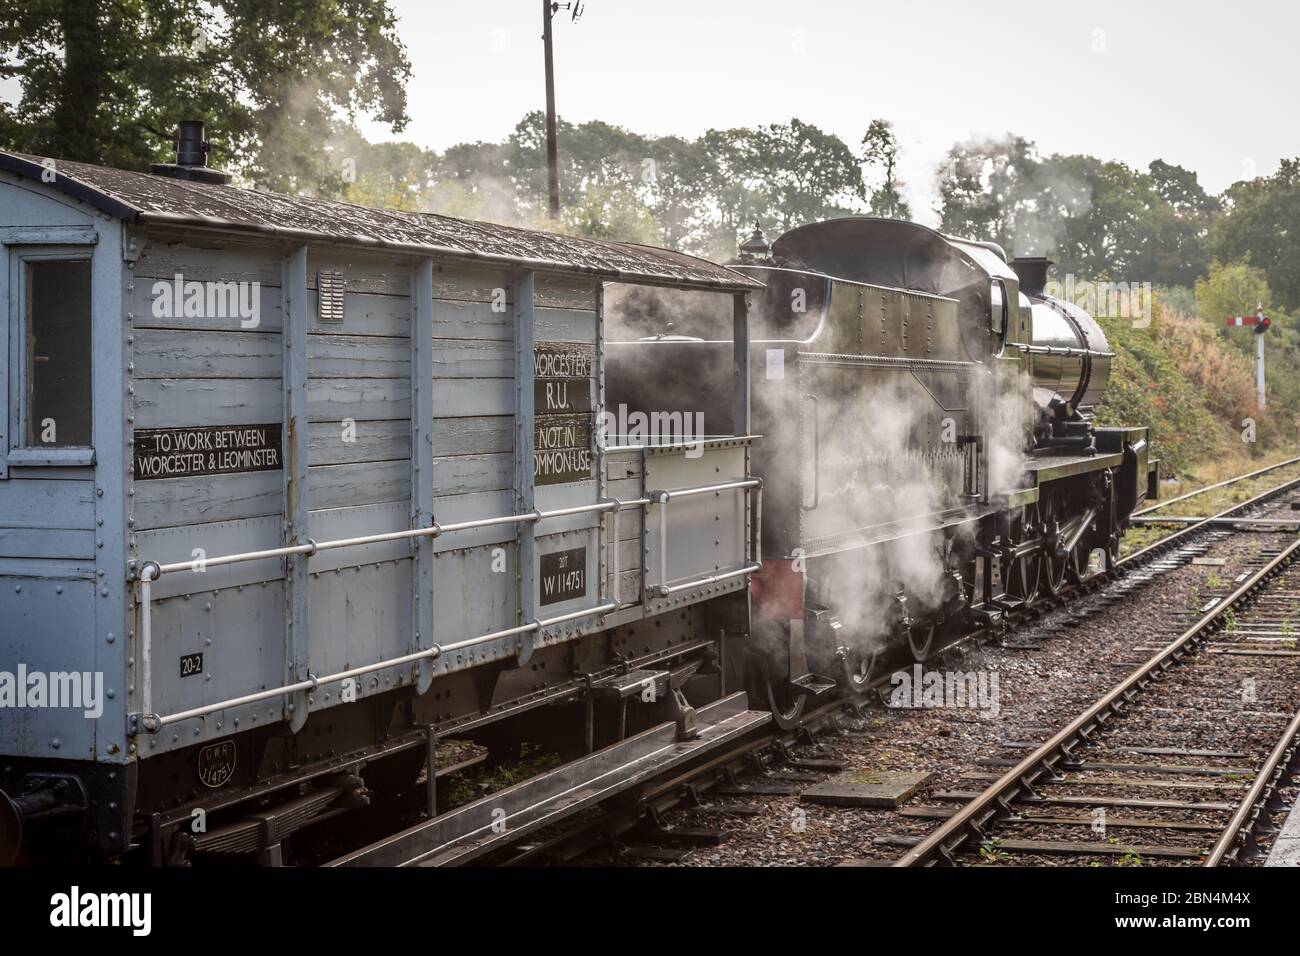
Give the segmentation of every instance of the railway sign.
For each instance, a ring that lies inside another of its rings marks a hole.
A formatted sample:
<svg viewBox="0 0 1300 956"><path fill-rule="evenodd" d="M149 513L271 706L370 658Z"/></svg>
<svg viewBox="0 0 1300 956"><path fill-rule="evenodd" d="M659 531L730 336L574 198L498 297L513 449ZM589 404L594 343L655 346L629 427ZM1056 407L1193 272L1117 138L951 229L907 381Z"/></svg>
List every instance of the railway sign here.
<svg viewBox="0 0 1300 956"><path fill-rule="evenodd" d="M586 547L580 547L563 551L540 555L540 604L544 606L586 596Z"/></svg>
<svg viewBox="0 0 1300 956"><path fill-rule="evenodd" d="M266 424L138 429L134 430L133 478L142 480L221 475L282 469L282 425L275 422Z"/></svg>
<svg viewBox="0 0 1300 956"><path fill-rule="evenodd" d="M534 477L536 485L555 484L589 479L592 475L592 428L593 422L592 379L594 364L594 346L587 344L537 342L534 351Z"/></svg>

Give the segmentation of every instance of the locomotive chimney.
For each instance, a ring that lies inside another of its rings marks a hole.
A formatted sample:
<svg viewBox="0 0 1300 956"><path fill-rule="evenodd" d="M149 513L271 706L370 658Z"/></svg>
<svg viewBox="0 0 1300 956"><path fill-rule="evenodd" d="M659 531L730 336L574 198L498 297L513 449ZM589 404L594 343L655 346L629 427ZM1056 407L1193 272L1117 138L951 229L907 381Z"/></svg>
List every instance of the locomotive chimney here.
<svg viewBox="0 0 1300 956"><path fill-rule="evenodd" d="M230 183L231 175L221 170L209 167L206 163L211 144L204 138L205 123L200 120L187 120L180 122L175 141L176 159L174 163L151 164L151 170L154 174L206 183L225 184Z"/></svg>
<svg viewBox="0 0 1300 956"><path fill-rule="evenodd" d="M1056 263L1045 257L1018 257L1009 263L1020 281L1020 291L1030 296L1041 297L1044 293L1048 270Z"/></svg>

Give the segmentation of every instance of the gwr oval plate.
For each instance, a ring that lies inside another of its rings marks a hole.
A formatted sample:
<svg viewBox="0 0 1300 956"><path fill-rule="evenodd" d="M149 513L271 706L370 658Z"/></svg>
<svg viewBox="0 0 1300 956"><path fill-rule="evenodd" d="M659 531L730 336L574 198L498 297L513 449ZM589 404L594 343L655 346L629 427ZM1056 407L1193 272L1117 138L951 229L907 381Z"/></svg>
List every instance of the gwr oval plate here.
<svg viewBox="0 0 1300 956"><path fill-rule="evenodd" d="M232 778L236 763L236 748L233 740L226 740L206 745L200 749L197 762L198 777L204 785L214 789L222 787Z"/></svg>

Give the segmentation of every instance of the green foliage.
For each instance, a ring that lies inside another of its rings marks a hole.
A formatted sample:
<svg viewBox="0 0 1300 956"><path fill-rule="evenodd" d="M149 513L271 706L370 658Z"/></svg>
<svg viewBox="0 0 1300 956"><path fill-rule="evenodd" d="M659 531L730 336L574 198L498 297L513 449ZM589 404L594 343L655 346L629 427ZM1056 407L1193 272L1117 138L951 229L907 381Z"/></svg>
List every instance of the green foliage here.
<svg viewBox="0 0 1300 956"><path fill-rule="evenodd" d="M1169 312L1176 315L1191 316L1197 314L1197 305L1193 289L1183 286L1172 285L1168 286L1156 286L1155 291L1156 296L1162 301Z"/></svg>
<svg viewBox="0 0 1300 956"><path fill-rule="evenodd" d="M863 163L869 168L878 169L883 180L880 186L872 192L870 208L873 215L889 218L911 219L911 208L902 198L901 189L904 184L895 176L895 169L899 148L892 123L882 119L876 119L871 121L862 141L863 153Z"/></svg>
<svg viewBox="0 0 1300 956"><path fill-rule="evenodd" d="M575 125L561 119L557 121L563 230L582 235L656 244L724 259L734 255L739 233L758 219L772 233L808 222L844 215L866 200L858 159L841 140L797 119L754 129L710 130L694 141L678 137L647 137L598 120ZM422 208L451 215L554 228L546 218L545 116L535 111L525 116L504 143L458 144L440 156L405 144L369 144L352 128L339 123L327 149L331 169L316 191L358 202L377 197L401 208ZM348 183L339 171L350 161L356 179Z"/></svg>
<svg viewBox="0 0 1300 956"><path fill-rule="evenodd" d="M1105 397L1097 412L1098 424L1117 425L1139 422L1150 425L1152 436L1152 453L1165 463L1166 471L1179 472L1208 457L1229 438L1227 426L1206 408L1203 396L1179 370L1177 362L1161 332L1165 317L1158 311L1149 329L1135 328L1131 320L1116 318L1099 318L1112 350L1116 352Z"/></svg>
<svg viewBox="0 0 1300 956"><path fill-rule="evenodd" d="M563 208L563 220L566 232L589 237L653 244L659 242L659 230L655 218L634 193L624 187L610 187L593 184L587 187L578 204Z"/></svg>
<svg viewBox="0 0 1300 956"><path fill-rule="evenodd" d="M1054 155L1041 159L1033 143L1017 136L999 140L954 144L939 172L940 212L943 232L994 240L1015 255L1051 255L1062 273L1090 279L1109 277L1115 280L1189 286L1204 270L1207 258L1205 240L1217 201L1203 191L1192 172L1156 159L1144 174L1118 162L1106 162L1090 156Z"/></svg>
<svg viewBox="0 0 1300 956"><path fill-rule="evenodd" d="M1195 303L1198 314L1207 318L1220 317L1220 323L1232 316L1253 315L1259 305L1271 305L1271 295L1267 280L1262 270L1251 267L1247 262L1235 262L1224 265L1216 259L1210 263L1207 277L1196 279L1194 289Z"/></svg>
<svg viewBox="0 0 1300 956"><path fill-rule="evenodd" d="M22 92L17 104L0 104L0 148L140 170L153 161L169 159L175 126L182 119L206 119L213 127L215 164L240 170L250 182L270 189L315 191L333 178L323 146L337 117L366 113L400 131L407 122L405 84L411 69L386 0L30 0L8 5L0 23L0 72L18 78Z"/></svg>
<svg viewBox="0 0 1300 956"><path fill-rule="evenodd" d="M1275 175L1236 183L1225 192L1225 214L1216 221L1212 234L1213 249L1224 260L1245 260L1262 270L1269 284L1285 306L1293 310L1300 310L1300 212L1300 157L1283 160Z"/></svg>
<svg viewBox="0 0 1300 956"><path fill-rule="evenodd" d="M1098 424L1113 425L1140 422L1151 425L1153 453L1163 461L1166 474L1194 473L1201 464L1238 458L1277 457L1273 452L1291 447L1298 439L1296 409L1300 407L1300 373L1294 363L1274 360L1269 367L1270 408L1262 411L1255 406L1253 360L1223 333L1222 325L1172 310L1162 296L1156 296L1151 326L1140 329L1128 318L1098 317L1115 355L1105 396L1097 414ZM1197 290L1199 308L1221 308L1230 287L1243 277L1240 269L1218 269ZM1243 441L1244 424L1253 422L1254 442ZM1236 329L1234 334L1253 340L1251 333Z"/></svg>
<svg viewBox="0 0 1300 956"><path fill-rule="evenodd" d="M1270 407L1275 411L1300 409L1300 332L1296 319L1278 306L1264 270L1244 262L1221 263L1216 259L1211 262L1207 276L1196 281L1195 292L1197 313L1214 327L1216 334L1244 359L1253 371L1256 337L1252 329L1227 327L1225 321L1228 317L1253 314L1261 303L1272 324L1266 334L1266 381ZM1274 415L1265 417L1270 425L1286 426L1292 420Z"/></svg>

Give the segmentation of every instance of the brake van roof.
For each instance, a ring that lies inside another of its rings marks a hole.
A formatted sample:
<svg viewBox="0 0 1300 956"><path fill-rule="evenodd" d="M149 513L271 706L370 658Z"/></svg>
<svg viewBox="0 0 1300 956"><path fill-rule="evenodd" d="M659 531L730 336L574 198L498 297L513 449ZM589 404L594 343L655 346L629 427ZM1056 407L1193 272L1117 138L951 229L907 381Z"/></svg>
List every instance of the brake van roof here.
<svg viewBox="0 0 1300 956"><path fill-rule="evenodd" d="M51 186L108 214L131 223L243 233L302 241L320 241L411 254L426 254L495 266L587 275L607 280L733 292L762 288L761 284L714 262L669 250L614 241L576 237L421 212L376 209L352 204L273 193L62 160L52 162L33 155L0 151L0 168L39 181L55 172Z"/></svg>

